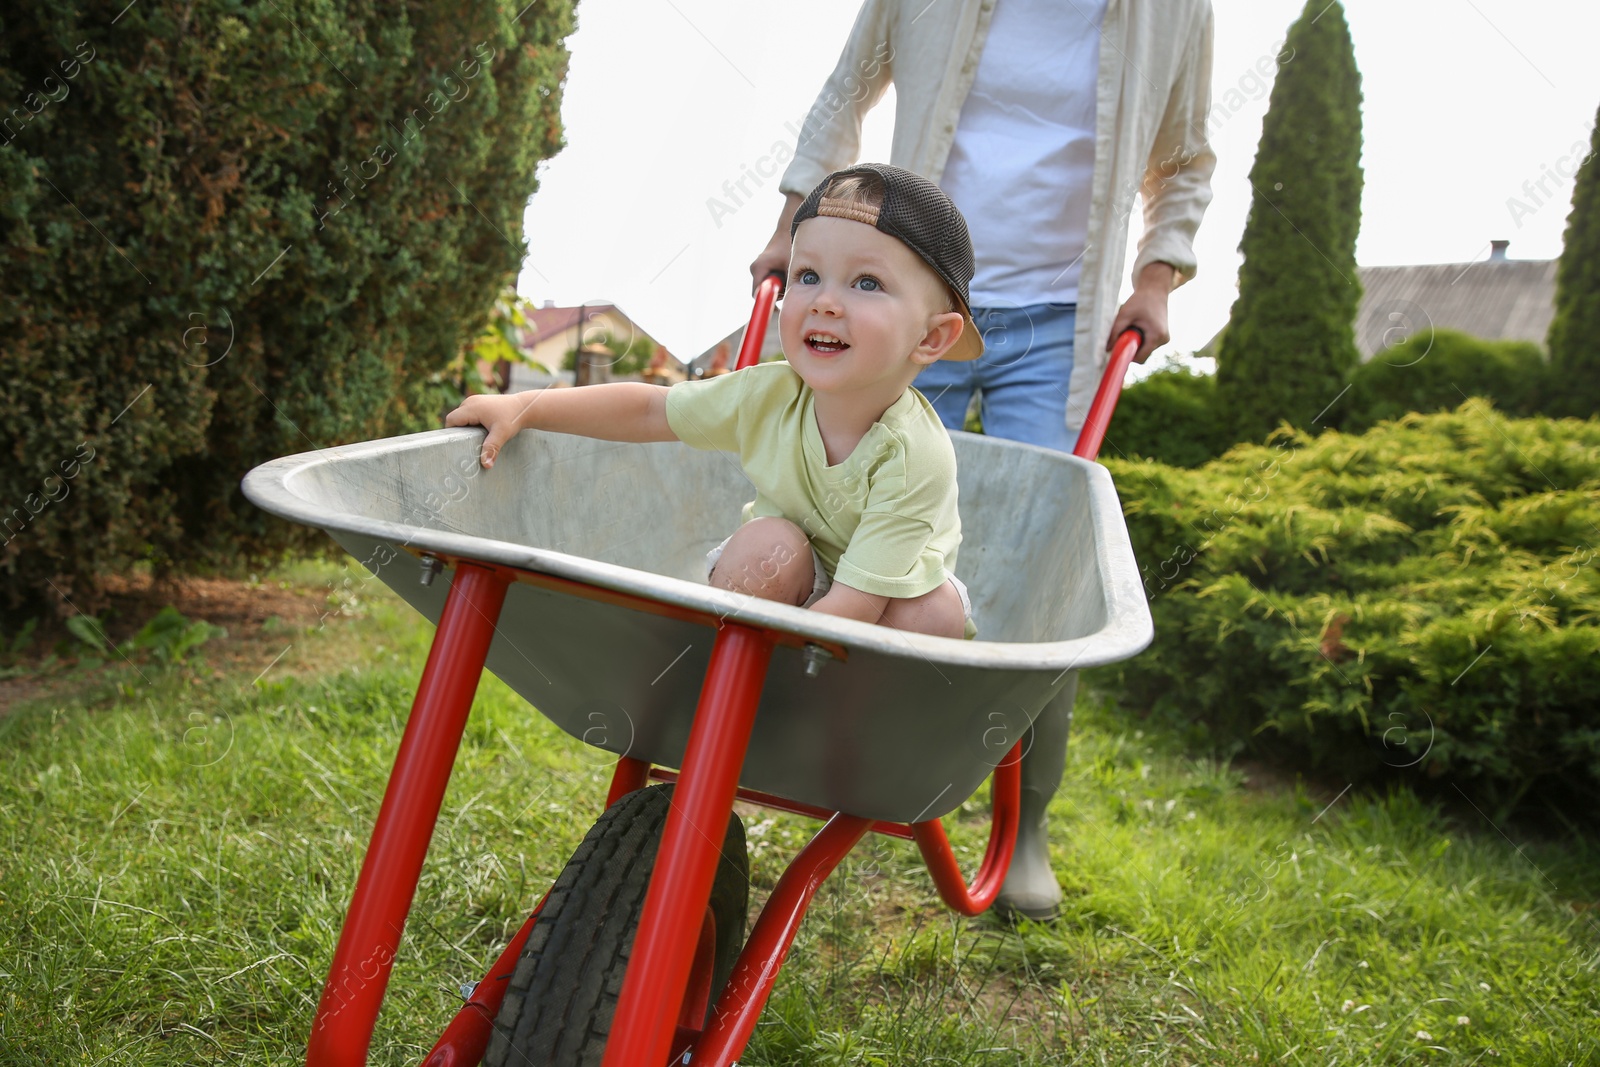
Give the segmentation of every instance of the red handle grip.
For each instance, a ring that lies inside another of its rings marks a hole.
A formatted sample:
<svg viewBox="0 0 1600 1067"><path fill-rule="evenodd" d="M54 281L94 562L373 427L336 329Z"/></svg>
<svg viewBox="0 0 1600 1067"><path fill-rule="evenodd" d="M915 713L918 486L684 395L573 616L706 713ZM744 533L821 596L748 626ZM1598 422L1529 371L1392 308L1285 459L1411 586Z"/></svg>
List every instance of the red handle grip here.
<svg viewBox="0 0 1600 1067"><path fill-rule="evenodd" d="M1107 366L1078 438L1073 455L1090 460L1095 460L1119 398L1123 381L1129 366L1144 340L1143 332L1138 327L1129 327L1117 337Z"/></svg>
<svg viewBox="0 0 1600 1067"><path fill-rule="evenodd" d="M765 277L757 288L752 314L744 336L734 369L741 370L758 362L772 310L783 288L783 278L774 272Z"/></svg>

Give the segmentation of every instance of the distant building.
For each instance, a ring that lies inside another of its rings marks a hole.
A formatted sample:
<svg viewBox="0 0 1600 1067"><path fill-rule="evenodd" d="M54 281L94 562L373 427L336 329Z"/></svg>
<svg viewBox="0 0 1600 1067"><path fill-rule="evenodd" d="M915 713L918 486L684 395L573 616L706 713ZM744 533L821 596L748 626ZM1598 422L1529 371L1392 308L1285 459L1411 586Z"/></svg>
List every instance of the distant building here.
<svg viewBox="0 0 1600 1067"><path fill-rule="evenodd" d="M563 369L568 354L588 343L607 343L616 339L626 343L643 332L631 319L612 304L595 304L572 307L558 307L548 301L541 307L532 309L525 314L530 326L523 330L522 350L527 358L542 365L553 373Z"/></svg>
<svg viewBox="0 0 1600 1067"><path fill-rule="evenodd" d="M713 345L698 356L689 361L689 376L695 378L705 377L718 372L724 367L729 370L733 369L747 329L746 323ZM779 311L774 307L768 322L759 359L765 361L781 355L782 348L778 325Z"/></svg>
<svg viewBox="0 0 1600 1067"><path fill-rule="evenodd" d="M625 347L641 337L654 343L650 335L615 305L601 303L559 308L547 300L543 306L525 311L529 326L520 330L520 347L526 358L544 368L543 374L535 367L512 366L509 392L515 392L557 384L573 384L573 372L565 369L568 354L588 345L597 344ZM657 344L658 358L664 353L668 362L663 376L670 377L684 366Z"/></svg>
<svg viewBox="0 0 1600 1067"><path fill-rule="evenodd" d="M663 346L656 344L650 362L640 376L646 383L668 386L687 379L690 373L690 368L676 359Z"/></svg>
<svg viewBox="0 0 1600 1067"><path fill-rule="evenodd" d="M1488 259L1467 263L1363 267L1357 269L1363 292L1354 326L1356 342L1362 361L1416 333L1436 329L1451 329L1484 339L1530 341L1543 347L1554 312L1555 284L1559 260L1514 260L1507 258L1508 241L1495 240ZM1221 330L1194 356L1215 358L1222 335Z"/></svg>
<svg viewBox="0 0 1600 1067"><path fill-rule="evenodd" d="M1511 260L1507 256L1508 241L1492 241L1489 259L1470 263L1360 268L1358 273L1364 290L1355 325L1356 342L1364 361L1415 332L1447 328L1484 339L1530 341L1543 347L1553 315L1558 260Z"/></svg>

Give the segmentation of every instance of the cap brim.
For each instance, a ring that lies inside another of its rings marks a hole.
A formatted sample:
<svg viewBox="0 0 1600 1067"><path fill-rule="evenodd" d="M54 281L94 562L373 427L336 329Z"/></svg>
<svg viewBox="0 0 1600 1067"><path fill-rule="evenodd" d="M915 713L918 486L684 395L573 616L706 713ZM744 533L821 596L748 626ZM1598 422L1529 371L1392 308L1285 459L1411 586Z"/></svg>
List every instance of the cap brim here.
<svg viewBox="0 0 1600 1067"><path fill-rule="evenodd" d="M940 359L952 361L970 361L980 358L985 350L981 332L976 325L968 308L964 305L960 308L963 318L963 330L957 341Z"/></svg>

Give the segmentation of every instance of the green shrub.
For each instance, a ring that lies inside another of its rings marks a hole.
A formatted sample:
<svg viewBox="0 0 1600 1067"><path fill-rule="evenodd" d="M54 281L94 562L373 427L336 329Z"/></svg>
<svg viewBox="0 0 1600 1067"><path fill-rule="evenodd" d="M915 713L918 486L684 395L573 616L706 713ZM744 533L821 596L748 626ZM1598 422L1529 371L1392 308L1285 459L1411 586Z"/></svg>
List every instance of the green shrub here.
<svg viewBox="0 0 1600 1067"><path fill-rule="evenodd" d="M1216 377L1192 373L1185 367L1163 369L1123 389L1107 435L1105 454L1149 459L1173 466L1196 467L1220 455L1234 442L1230 431L1220 426L1216 413Z"/></svg>
<svg viewBox="0 0 1600 1067"><path fill-rule="evenodd" d="M619 338L608 335L600 341L611 353L610 361L604 363L605 370L613 377L642 373L647 369L656 347L656 342L647 335L640 334ZM564 357L563 370L576 372L579 351L575 348L568 351Z"/></svg>
<svg viewBox="0 0 1600 1067"><path fill-rule="evenodd" d="M1548 384L1547 364L1539 347L1529 342L1484 340L1449 329L1416 332L1405 340L1381 352L1352 372L1350 391L1330 411L1326 420L1346 432L1363 432L1381 421L1396 419L1410 412L1435 412L1455 410L1469 396L1487 397L1499 411L1521 418L1539 414Z"/></svg>
<svg viewBox="0 0 1600 1067"><path fill-rule="evenodd" d="M1151 650L1115 669L1116 679L1136 704L1194 723L1217 743L1289 755L1353 781L1403 767L1471 785L1507 805L1539 783L1594 790L1600 782L1600 569L1600 425L1592 421L1507 420L1477 398L1449 413L1409 416L1361 435L1281 433L1268 445L1242 446L1198 470L1112 461L1154 613L1157 640Z"/></svg>
<svg viewBox="0 0 1600 1067"><path fill-rule="evenodd" d="M72 600L91 611L94 576L146 557L162 568L261 559L314 536L267 517L244 501L237 484L247 469L273 456L435 425L450 396L440 372L481 327L487 307L525 257L520 224L538 162L560 148L559 101L571 0L385 5L348 0L242 5L226 0L148 0L119 11L97 4L10 4L0 27L0 101L26 107L0 134L0 407L8 413L0 437L0 568L10 606Z"/></svg>

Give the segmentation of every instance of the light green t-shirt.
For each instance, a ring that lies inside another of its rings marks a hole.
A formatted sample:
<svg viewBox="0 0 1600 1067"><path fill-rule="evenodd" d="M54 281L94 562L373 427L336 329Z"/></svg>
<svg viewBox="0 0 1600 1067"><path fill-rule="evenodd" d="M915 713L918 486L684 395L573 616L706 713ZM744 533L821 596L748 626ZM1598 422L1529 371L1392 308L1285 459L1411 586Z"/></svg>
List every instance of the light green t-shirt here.
<svg viewBox="0 0 1600 1067"><path fill-rule="evenodd" d="M744 471L757 488L757 497L743 509L742 521L768 516L785 517L805 530L833 579L868 593L897 598L917 597L939 587L954 570L961 533L957 501L956 461L949 435L926 397L911 387L885 411L844 461L829 467L814 412L814 392L786 362L776 360L710 379L677 383L668 392L665 413L676 436L693 447L737 453Z"/></svg>

